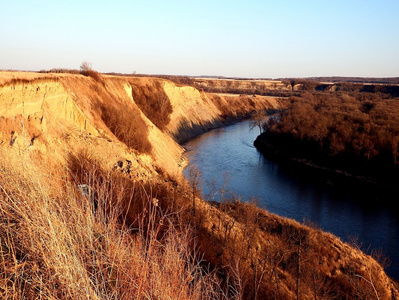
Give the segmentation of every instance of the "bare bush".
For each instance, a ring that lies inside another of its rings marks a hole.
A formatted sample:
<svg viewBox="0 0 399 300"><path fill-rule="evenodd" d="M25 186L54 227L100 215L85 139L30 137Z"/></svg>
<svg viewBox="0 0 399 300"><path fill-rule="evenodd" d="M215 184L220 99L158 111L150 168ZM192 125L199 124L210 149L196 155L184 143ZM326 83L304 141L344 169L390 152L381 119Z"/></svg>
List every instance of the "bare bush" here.
<svg viewBox="0 0 399 300"><path fill-rule="evenodd" d="M167 95L163 89L161 81L152 81L144 83L140 81L131 81L132 89L132 95L134 100L138 106L146 116L149 119L160 129L162 130L166 128L170 121L170 115L173 111L172 104L171 106L170 100Z"/></svg>
<svg viewBox="0 0 399 300"><path fill-rule="evenodd" d="M95 81L99 82L103 81L102 80L100 73L94 70L93 70L91 62L83 61L80 67L80 74L85 75L83 76L88 76L94 79Z"/></svg>

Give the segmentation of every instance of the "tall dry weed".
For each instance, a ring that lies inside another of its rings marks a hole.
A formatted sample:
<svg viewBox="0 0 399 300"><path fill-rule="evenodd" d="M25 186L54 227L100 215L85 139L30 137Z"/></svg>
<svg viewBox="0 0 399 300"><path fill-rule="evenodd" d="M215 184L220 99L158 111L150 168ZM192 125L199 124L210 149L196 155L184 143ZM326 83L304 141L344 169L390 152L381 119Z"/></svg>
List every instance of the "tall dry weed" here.
<svg viewBox="0 0 399 300"><path fill-rule="evenodd" d="M136 233L129 227L120 222L124 210L117 206L122 202L117 199L120 195L111 190L97 191L96 199L79 189L76 183L68 178L57 177L58 184L54 187L54 178L43 170L38 170L28 162L10 165L11 159L1 161L0 172L0 297L6 299L32 299L36 298L55 299L215 299L223 296L216 276L206 272L199 264L200 258L191 246L193 242L190 230L184 232L175 228L166 215L163 215L156 199L150 195L145 199L149 215L148 230L139 229ZM164 223L168 225L166 230L162 230ZM10 155L2 152L3 158ZM97 176L94 169L91 176ZM97 181L93 177L91 183Z"/></svg>
<svg viewBox="0 0 399 300"><path fill-rule="evenodd" d="M170 121L170 116L173 110L170 100L163 88L161 80L145 82L134 80L130 81L132 88L132 96L135 102L148 119L150 119L159 129L164 130Z"/></svg>
<svg viewBox="0 0 399 300"><path fill-rule="evenodd" d="M148 128L145 122L140 115L140 110L130 103L119 103L115 101L116 105L109 104L107 103L99 104L99 111L104 122L115 136L129 147L137 150L142 153L151 153L152 146L148 139Z"/></svg>

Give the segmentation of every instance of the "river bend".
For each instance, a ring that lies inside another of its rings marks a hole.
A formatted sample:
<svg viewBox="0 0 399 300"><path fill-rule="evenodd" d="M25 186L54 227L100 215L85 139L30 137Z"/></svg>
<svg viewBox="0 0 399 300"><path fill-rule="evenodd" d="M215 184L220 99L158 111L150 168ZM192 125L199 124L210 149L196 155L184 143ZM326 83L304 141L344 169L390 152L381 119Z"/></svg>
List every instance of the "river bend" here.
<svg viewBox="0 0 399 300"><path fill-rule="evenodd" d="M226 181L226 190L245 200L249 200L254 196L260 206L273 213L294 219L301 222L306 219L314 223L322 229L338 236L345 242L355 238L362 243L362 249L369 254L374 249L382 249L392 262L390 267L386 271L392 277L399 279L399 214L397 210L390 206L381 202L375 195L358 190L345 190L324 184L318 184L292 171L264 158L262 154L253 146L253 142L259 133L259 129L250 129L250 121L245 121L236 124L210 131L187 142L183 146L187 149L186 156L189 160L191 165L195 165L201 173L203 197L208 200L220 200L220 193L214 193L221 189ZM184 172L188 178L190 165Z"/></svg>

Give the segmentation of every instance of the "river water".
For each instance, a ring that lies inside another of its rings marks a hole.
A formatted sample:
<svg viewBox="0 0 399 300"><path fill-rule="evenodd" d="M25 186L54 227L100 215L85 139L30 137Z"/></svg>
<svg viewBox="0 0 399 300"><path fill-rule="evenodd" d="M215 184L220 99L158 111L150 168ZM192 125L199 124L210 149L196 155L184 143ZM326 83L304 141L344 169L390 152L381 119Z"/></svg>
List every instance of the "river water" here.
<svg viewBox="0 0 399 300"><path fill-rule="evenodd" d="M397 209L381 201L373 193L356 190L341 189L327 184L317 183L273 162L268 160L253 146L253 142L259 133L259 128L250 129L250 121L245 121L210 131L187 142L183 146L187 149L186 156L191 163L184 171L186 177L189 178L189 168L194 165L201 174L203 198L210 200L220 200L220 192L222 188L244 200L250 200L253 196L260 206L273 213L302 222L306 219L314 223L323 230L333 233L345 241L356 239L366 253L370 254L372 250L382 250L391 261L391 265L386 269L387 274L399 280L399 213Z"/></svg>

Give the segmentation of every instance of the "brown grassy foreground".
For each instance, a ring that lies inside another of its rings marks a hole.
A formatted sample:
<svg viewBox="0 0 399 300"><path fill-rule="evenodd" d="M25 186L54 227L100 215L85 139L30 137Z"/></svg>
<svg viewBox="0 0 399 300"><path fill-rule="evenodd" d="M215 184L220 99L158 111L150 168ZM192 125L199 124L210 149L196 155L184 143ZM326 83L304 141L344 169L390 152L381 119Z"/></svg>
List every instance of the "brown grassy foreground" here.
<svg viewBox="0 0 399 300"><path fill-rule="evenodd" d="M179 187L173 188L165 181L142 182L130 180L117 171L108 171L102 167L101 161L85 153L70 157L67 171L46 171L32 164L28 156L23 157L2 151L3 160L0 167L0 218L1 222L0 241L0 289L2 298L27 299L41 298L46 299L271 299L346 299L391 299L396 293L380 265L357 249L341 242L337 238L318 229L270 214L249 203L225 201L215 209L193 197L197 192L193 185L191 189Z"/></svg>
<svg viewBox="0 0 399 300"><path fill-rule="evenodd" d="M141 200L144 207L141 214L137 214L137 227L129 227L124 221L123 190L127 185L117 181L118 177L108 174L107 178L108 182L98 182L100 170L96 169L86 170L80 179L97 187L95 199L90 195L85 196L70 179L49 174L37 169L27 161L16 160L2 151L2 160L0 168L0 218L1 222L0 239L0 295L2 299L145 299L215 299L223 296L217 278L199 266L200 257L192 247L193 237L190 228L179 230L172 224L170 216L163 214L157 199L147 193ZM129 196L133 199L141 186L130 183Z"/></svg>

